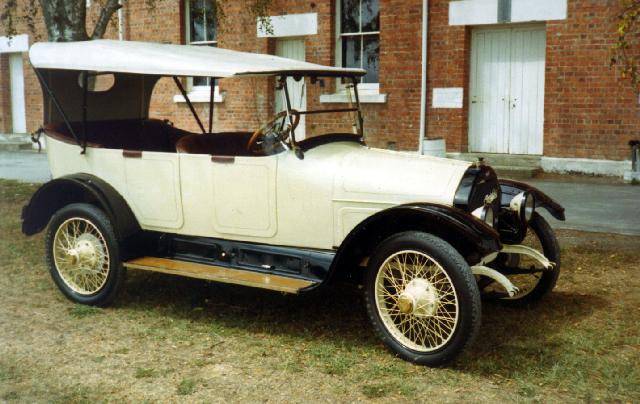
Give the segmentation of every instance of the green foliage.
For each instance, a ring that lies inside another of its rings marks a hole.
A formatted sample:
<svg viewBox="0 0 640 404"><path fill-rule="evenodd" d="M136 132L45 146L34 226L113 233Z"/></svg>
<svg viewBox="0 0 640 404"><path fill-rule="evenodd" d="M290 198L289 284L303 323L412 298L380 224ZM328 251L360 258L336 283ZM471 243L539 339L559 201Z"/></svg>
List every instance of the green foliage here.
<svg viewBox="0 0 640 404"><path fill-rule="evenodd" d="M368 398L379 398L397 394L401 396L411 396L415 393L416 389L413 385L399 381L393 382L386 382L366 384L361 387L361 392Z"/></svg>
<svg viewBox="0 0 640 404"><path fill-rule="evenodd" d="M259 26L262 31L269 34L273 34L273 27L270 19L268 16L268 9L270 5L272 0L255 0L252 6L252 13L257 17Z"/></svg>
<svg viewBox="0 0 640 404"><path fill-rule="evenodd" d="M17 0L7 0L0 11L0 22L2 25L3 30L6 36L11 37L17 34L15 24L16 24Z"/></svg>
<svg viewBox="0 0 640 404"><path fill-rule="evenodd" d="M178 395L189 395L194 393L196 389L196 383L193 379L185 378L179 384L176 391Z"/></svg>
<svg viewBox="0 0 640 404"><path fill-rule="evenodd" d="M137 368L135 372L134 377L138 379L145 378L150 378L154 377L157 373L153 370L155 369L147 368Z"/></svg>
<svg viewBox="0 0 640 404"><path fill-rule="evenodd" d="M620 0L620 4L622 10L618 17L617 28L617 40L613 47L613 54L611 60L611 65L615 66L619 69L621 77L630 81L635 91L640 94L640 75L638 63L640 55L639 52L639 40L638 19L640 16L640 0Z"/></svg>
<svg viewBox="0 0 640 404"><path fill-rule="evenodd" d="M74 317L78 318L82 318L95 315L101 313L101 309L96 307L77 304L69 309L69 314Z"/></svg>

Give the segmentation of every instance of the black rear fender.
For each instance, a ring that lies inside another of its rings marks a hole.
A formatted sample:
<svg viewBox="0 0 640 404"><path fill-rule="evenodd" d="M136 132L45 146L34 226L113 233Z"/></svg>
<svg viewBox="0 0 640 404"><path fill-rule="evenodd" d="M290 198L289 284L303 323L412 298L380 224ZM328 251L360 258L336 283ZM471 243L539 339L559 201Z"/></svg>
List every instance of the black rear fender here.
<svg viewBox="0 0 640 404"><path fill-rule="evenodd" d="M332 265L332 275L339 268L349 271L359 265L364 258L368 257L379 243L394 234L407 231L419 231L431 234L443 239L453 246L466 260L471 265L478 263L482 257L500 250L501 246L498 233L490 227L469 214L459 209L442 205L418 203L414 204L402 205L384 210L366 219L350 232L338 249L336 256Z"/></svg>
<svg viewBox="0 0 640 404"><path fill-rule="evenodd" d="M55 179L42 185L35 193L29 202L22 210L22 232L26 235L33 235L43 230L48 224L52 216L60 209L72 203L90 203L102 209L110 219L119 241L140 232L140 226L130 208L122 196L110 185L97 177L87 174L75 174Z"/></svg>
<svg viewBox="0 0 640 404"><path fill-rule="evenodd" d="M524 191L532 193L535 199L536 208L543 208L550 212L551 215L558 220L565 221L565 209L558 203L546 194L534 187L528 184L512 180L500 179L499 181L501 189L501 206L506 207L509 205L514 196Z"/></svg>

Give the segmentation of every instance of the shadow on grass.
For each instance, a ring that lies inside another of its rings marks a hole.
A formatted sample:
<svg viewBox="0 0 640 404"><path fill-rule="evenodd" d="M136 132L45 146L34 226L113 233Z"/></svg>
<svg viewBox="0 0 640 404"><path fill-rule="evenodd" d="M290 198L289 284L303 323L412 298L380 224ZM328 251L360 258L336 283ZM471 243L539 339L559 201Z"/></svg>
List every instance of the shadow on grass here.
<svg viewBox="0 0 640 404"><path fill-rule="evenodd" d="M263 333L299 341L303 340L321 343L331 342L382 350L382 346L374 334L366 316L361 295L357 289L349 285L338 285L332 289L300 296L288 295L256 289L157 274L130 272L125 294L117 302L120 308L138 311L154 310L157 315L166 316L174 320L181 319L205 326L213 324L222 329L250 333ZM607 306L607 301L599 297L562 292L553 294L538 304L527 308L509 308L496 303L484 302L482 324L478 338L466 353L450 366L454 369L484 375L499 375L506 377L529 372L533 366L538 372L553 367L569 342L553 336L570 332L575 324L595 310Z"/></svg>
<svg viewBox="0 0 640 404"><path fill-rule="evenodd" d="M483 302L483 322L478 336L473 346L453 364L454 368L486 376L497 374L508 378L547 371L555 366L573 352L572 339L578 324L594 312L605 308L610 303L599 296L561 292L554 292L541 301L529 307L507 307L495 302Z"/></svg>
<svg viewBox="0 0 640 404"><path fill-rule="evenodd" d="M362 344L364 340L374 344L376 339L369 327L360 293L351 285L338 285L334 288L302 295L293 295L246 287L223 284L167 275L129 271L126 286L126 291L117 302L118 307L131 310L157 310L157 314L177 319L186 319L201 324L214 323L219 327L251 333L258 332L295 338L319 340L341 340L349 343Z"/></svg>

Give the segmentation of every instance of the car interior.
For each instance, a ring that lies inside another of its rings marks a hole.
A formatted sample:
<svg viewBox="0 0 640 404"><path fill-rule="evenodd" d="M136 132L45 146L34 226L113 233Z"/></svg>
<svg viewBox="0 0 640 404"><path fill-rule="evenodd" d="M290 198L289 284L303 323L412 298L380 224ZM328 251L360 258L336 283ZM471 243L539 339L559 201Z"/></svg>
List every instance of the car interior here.
<svg viewBox="0 0 640 404"><path fill-rule="evenodd" d="M132 151L141 151L194 154L204 154L220 156L263 156L277 153L279 149L272 147L265 147L263 153L247 150L247 143L253 132L219 132L203 134L191 132L177 128L167 120L153 119L128 119L123 120L88 121L86 129L87 137L87 146L93 148L120 149ZM346 133L332 133L308 138L297 143L304 152L323 144L340 141L362 142L358 135ZM45 133L52 138L71 144L78 144L64 122L49 123L43 127ZM83 127L82 122L72 122L70 126L82 142Z"/></svg>
<svg viewBox="0 0 640 404"><path fill-rule="evenodd" d="M175 153L220 155L225 156L255 156L255 154L247 151L246 146L252 132L221 132L205 134L197 134L174 127L169 121L156 119L131 119L129 120L115 120L87 122L86 130L88 147L98 148ZM47 135L55 139L72 144L77 144L72 134L64 122L58 122L45 125L44 130ZM83 127L82 122L72 122L71 126L78 137L82 140Z"/></svg>
<svg viewBox="0 0 640 404"><path fill-rule="evenodd" d="M43 70L46 88L58 94L56 99L50 94L45 99L45 118L44 133L53 138L71 144L83 144L86 132L86 146L93 148L155 152L256 157L273 155L285 150L286 132L282 132L278 114L270 121L257 131L226 131L210 133L197 133L177 128L168 120L147 118L153 89L160 76L154 76L124 73L110 74L101 74L95 77L96 86L100 79L111 77L105 89L95 87L83 92L83 75L77 71L55 70ZM310 136L295 143L302 152L333 141L349 141L362 142L361 136L348 133L328 133L318 136ZM331 109L324 111L310 111L315 113L324 112L354 112L348 109ZM78 108L78 100L83 100L85 111L83 116L82 108ZM180 82L176 80L178 87L184 90ZM70 121L71 131L67 125L66 121Z"/></svg>

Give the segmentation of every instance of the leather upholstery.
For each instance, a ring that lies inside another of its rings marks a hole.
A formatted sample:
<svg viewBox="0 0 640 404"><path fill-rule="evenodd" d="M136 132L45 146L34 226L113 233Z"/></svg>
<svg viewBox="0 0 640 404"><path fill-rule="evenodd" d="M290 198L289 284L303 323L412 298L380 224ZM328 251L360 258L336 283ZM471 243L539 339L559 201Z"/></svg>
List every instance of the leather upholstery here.
<svg viewBox="0 0 640 404"><path fill-rule="evenodd" d="M176 128L162 120L154 119L147 120L116 120L87 122L87 146L95 148L122 149L138 151L147 151L196 154L206 154L224 156L247 156L252 155L246 151L246 144L251 134L250 132L226 132L207 134L196 134ZM64 121L43 126L45 133L52 138L71 144L77 144ZM72 127L81 142L83 130L81 122L72 122Z"/></svg>
<svg viewBox="0 0 640 404"><path fill-rule="evenodd" d="M223 133L199 134L193 134L182 137L176 144L176 151L180 153L195 154L204 154L224 156L250 156L246 149L246 144L250 136L250 132L221 132Z"/></svg>
<svg viewBox="0 0 640 404"><path fill-rule="evenodd" d="M141 120L123 120L87 122L87 146L97 148L120 149L165 152L175 152L175 145L179 139L192 133L174 127L166 122L157 119ZM76 144L75 140L65 124L61 122L45 125L43 129L48 136L67 143ZM83 129L81 122L72 122L72 127L82 142Z"/></svg>

